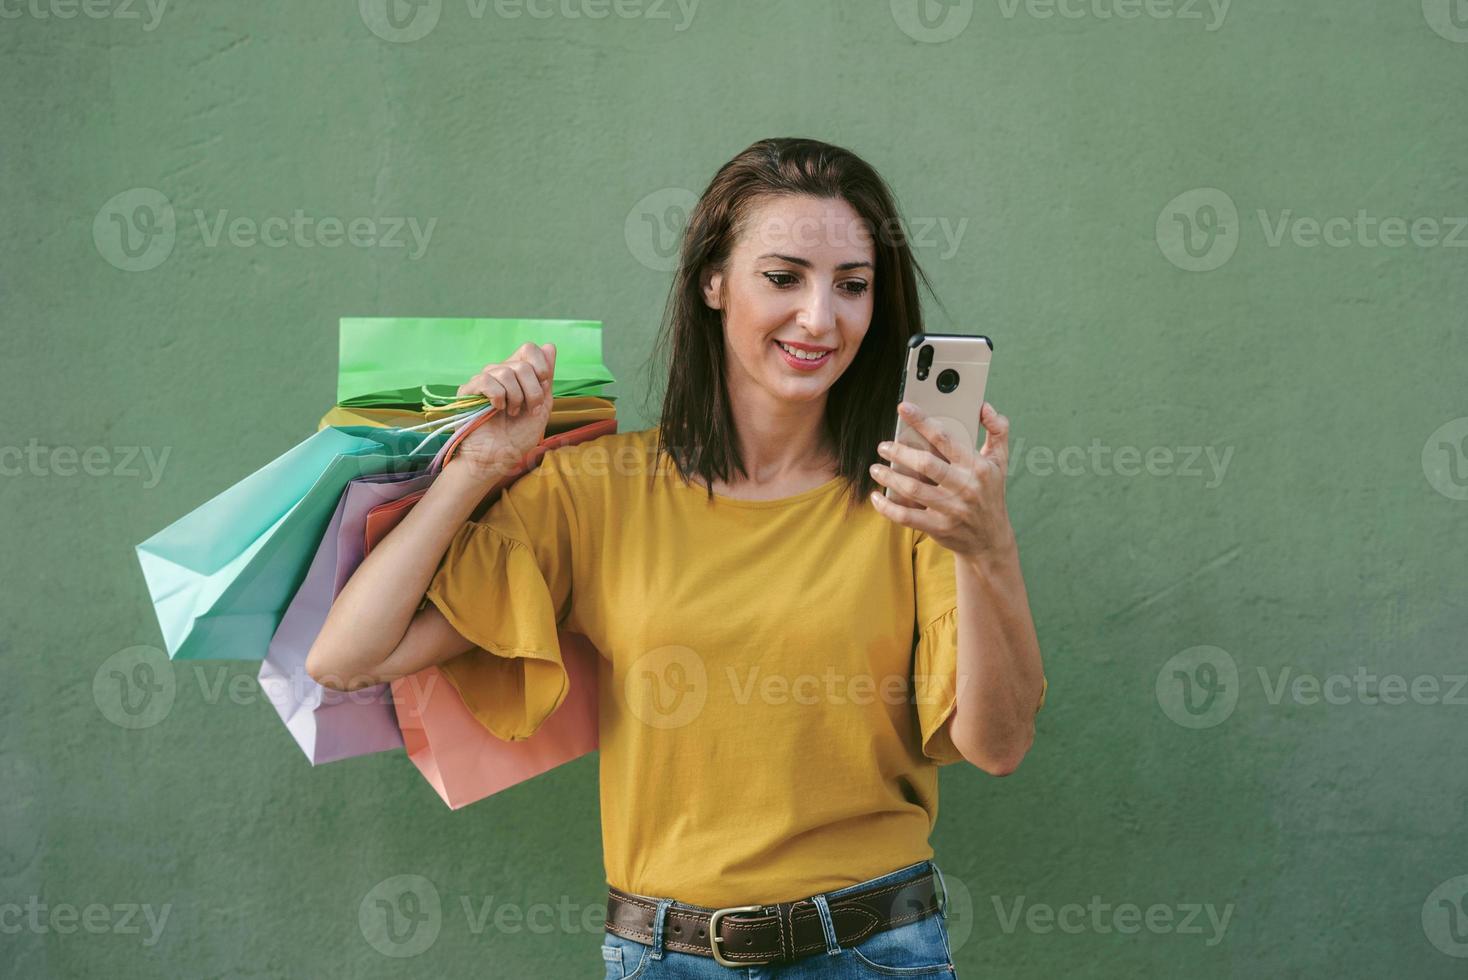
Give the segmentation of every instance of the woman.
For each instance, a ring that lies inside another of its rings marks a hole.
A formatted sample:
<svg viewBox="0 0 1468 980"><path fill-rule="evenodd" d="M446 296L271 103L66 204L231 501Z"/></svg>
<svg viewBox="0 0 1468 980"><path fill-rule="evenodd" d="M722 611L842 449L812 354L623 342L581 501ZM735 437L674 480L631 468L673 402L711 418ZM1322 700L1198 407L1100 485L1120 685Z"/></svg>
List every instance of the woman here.
<svg viewBox="0 0 1468 980"><path fill-rule="evenodd" d="M983 449L951 443L919 413L907 416L939 453L888 444L906 340L921 329L916 267L883 180L853 153L811 139L766 139L721 167L690 218L659 346L672 354L660 425L558 448L471 521L486 492L542 439L550 408L555 348L529 344L460 387L504 409L472 435L412 513L368 557L339 596L307 662L312 677L351 691L453 660L455 683L488 728L505 739L527 738L566 696L557 628L586 634L601 653L600 779L609 915L602 951L608 978L724 977L758 963L777 978L952 974L940 880L927 839L937 812L937 766L965 760L996 776L1012 773L1029 748L1046 685L1004 497L1008 421L985 404ZM894 473L894 461L925 479Z"/></svg>

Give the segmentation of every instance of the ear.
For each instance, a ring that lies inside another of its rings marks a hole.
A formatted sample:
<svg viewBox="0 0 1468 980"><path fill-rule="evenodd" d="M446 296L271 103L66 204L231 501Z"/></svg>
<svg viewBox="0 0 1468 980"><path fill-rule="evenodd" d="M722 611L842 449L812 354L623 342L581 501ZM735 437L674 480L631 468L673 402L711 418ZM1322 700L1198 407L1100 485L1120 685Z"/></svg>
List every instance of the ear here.
<svg viewBox="0 0 1468 980"><path fill-rule="evenodd" d="M722 308L721 298L723 282L723 275L722 271L709 267L704 270L700 277L700 287L703 294L705 303L709 308L717 310Z"/></svg>

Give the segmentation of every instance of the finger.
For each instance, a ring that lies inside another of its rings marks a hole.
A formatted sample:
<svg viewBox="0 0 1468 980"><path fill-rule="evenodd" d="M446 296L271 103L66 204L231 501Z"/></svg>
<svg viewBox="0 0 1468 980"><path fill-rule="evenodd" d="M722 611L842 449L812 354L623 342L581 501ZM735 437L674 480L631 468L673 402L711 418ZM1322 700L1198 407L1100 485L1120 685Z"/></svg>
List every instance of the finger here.
<svg viewBox="0 0 1468 980"><path fill-rule="evenodd" d="M928 511L899 504L887 498L877 491L873 491L869 497L875 509L882 515L895 523L931 534L937 527L934 516Z"/></svg>
<svg viewBox="0 0 1468 980"><path fill-rule="evenodd" d="M547 380L553 380L557 353L556 347L553 343L541 344L541 350L546 354L547 360Z"/></svg>
<svg viewBox="0 0 1468 980"><path fill-rule="evenodd" d="M932 452L913 447L901 442L888 441L879 444L878 453L884 458L903 465L909 470L929 479L935 485L941 485L953 465Z"/></svg>
<svg viewBox="0 0 1468 980"><path fill-rule="evenodd" d="M506 396L502 385L492 375L481 375L462 385L459 394L464 395L483 395L488 401L490 405L502 410L506 403Z"/></svg>
<svg viewBox="0 0 1468 980"><path fill-rule="evenodd" d="M515 358L532 366L538 380L542 381L549 377L550 373L549 361L542 347L528 342L516 352Z"/></svg>
<svg viewBox="0 0 1468 980"><path fill-rule="evenodd" d="M985 430L985 439L979 453L995 461L1006 473L1009 456L1009 420L986 401L981 412L980 421Z"/></svg>
<svg viewBox="0 0 1468 980"><path fill-rule="evenodd" d="M874 480L885 487L890 487L902 497L898 502L907 505L916 505L926 509L937 503L941 493L938 488L897 471L890 466L873 463L870 469Z"/></svg>
<svg viewBox="0 0 1468 980"><path fill-rule="evenodd" d="M491 370L493 376L502 387L505 393L506 401L504 407L506 414L512 417L518 415L523 403L523 394L518 381L515 377L514 368L508 363L493 366Z"/></svg>
<svg viewBox="0 0 1468 980"><path fill-rule="evenodd" d="M484 394L482 388L478 386L486 379L490 378L492 369L497 366L498 362L484 365L479 373L460 386L456 393L458 395Z"/></svg>
<svg viewBox="0 0 1468 980"><path fill-rule="evenodd" d="M535 367L528 361L518 361L511 366L522 391L525 407L530 410L538 408L543 398L544 386L536 371Z"/></svg>
<svg viewBox="0 0 1468 980"><path fill-rule="evenodd" d="M882 494L886 499L905 507L916 507L916 502L894 489L891 489L887 492Z"/></svg>
<svg viewBox="0 0 1468 980"><path fill-rule="evenodd" d="M476 375L458 387L455 395L464 396L483 393L478 386L486 376L482 370L481 373Z"/></svg>
<svg viewBox="0 0 1468 980"><path fill-rule="evenodd" d="M954 463L965 462L973 453L973 449L963 441L954 438L946 427L941 424L940 417L930 416L919 407L910 402L904 401L899 405L899 409L907 423L921 435L947 460Z"/></svg>

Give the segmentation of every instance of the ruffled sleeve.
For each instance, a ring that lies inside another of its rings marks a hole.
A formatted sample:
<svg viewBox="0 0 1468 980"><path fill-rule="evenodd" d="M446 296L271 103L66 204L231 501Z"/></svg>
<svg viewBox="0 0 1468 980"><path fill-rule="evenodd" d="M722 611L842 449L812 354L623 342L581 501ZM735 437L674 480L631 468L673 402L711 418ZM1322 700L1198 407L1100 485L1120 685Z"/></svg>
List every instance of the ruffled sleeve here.
<svg viewBox="0 0 1468 980"><path fill-rule="evenodd" d="M571 617L575 518L571 497L552 450L539 465L505 489L478 520L470 520L455 533L425 594L424 603L432 602L458 632L477 648L442 663L439 669L459 693L466 706L490 732L507 741L528 739L566 698L570 687L556 631Z"/></svg>
<svg viewBox="0 0 1468 980"><path fill-rule="evenodd" d="M913 556L916 611L916 630L913 671L922 753L941 766L964 760L952 742L946 724L956 708L957 664L958 652L956 574L952 553L922 532L916 532ZM1035 712L1043 706L1048 685L1042 676L1042 690Z"/></svg>

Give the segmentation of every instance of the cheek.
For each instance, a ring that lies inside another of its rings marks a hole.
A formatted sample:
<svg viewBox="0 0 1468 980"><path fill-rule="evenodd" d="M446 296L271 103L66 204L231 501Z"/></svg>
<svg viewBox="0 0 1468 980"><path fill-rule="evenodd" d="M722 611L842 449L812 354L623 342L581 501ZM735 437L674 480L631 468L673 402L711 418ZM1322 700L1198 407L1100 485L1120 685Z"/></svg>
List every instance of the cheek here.
<svg viewBox="0 0 1468 980"><path fill-rule="evenodd" d="M870 328L876 305L870 287L859 299L847 302L840 320L843 338L859 342Z"/></svg>
<svg viewBox="0 0 1468 980"><path fill-rule="evenodd" d="M736 308L730 310L726 323L732 343L746 350L756 351L769 344L771 337L793 317L787 303L760 295L744 296Z"/></svg>
<svg viewBox="0 0 1468 980"><path fill-rule="evenodd" d="M747 365L751 369L764 358L773 354L771 339L782 322L778 315L770 315L758 300L752 301L746 300L736 308L728 309L725 319L725 348L729 356Z"/></svg>
<svg viewBox="0 0 1468 980"><path fill-rule="evenodd" d="M791 318L798 307L796 301L788 296L777 292L756 289L747 292L743 299L743 305L746 317L754 327L769 328L777 327Z"/></svg>

